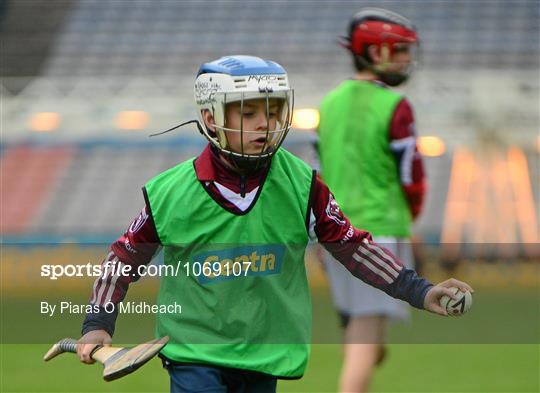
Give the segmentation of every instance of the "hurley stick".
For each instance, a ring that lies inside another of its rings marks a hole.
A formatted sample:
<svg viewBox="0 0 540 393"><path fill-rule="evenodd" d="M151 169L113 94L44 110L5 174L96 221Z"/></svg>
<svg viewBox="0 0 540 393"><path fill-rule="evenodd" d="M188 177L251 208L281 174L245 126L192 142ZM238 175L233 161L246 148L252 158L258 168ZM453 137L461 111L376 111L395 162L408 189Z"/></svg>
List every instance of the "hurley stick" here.
<svg viewBox="0 0 540 393"><path fill-rule="evenodd" d="M104 365L103 377L105 381L111 381L122 377L136 370L143 365L153 357L165 346L170 337L166 336L132 347L125 348L121 347L107 347L99 345L95 347L91 354L91 358L98 361ZM43 359L47 361L64 352L76 353L77 340L66 338L53 345L50 350L46 353Z"/></svg>

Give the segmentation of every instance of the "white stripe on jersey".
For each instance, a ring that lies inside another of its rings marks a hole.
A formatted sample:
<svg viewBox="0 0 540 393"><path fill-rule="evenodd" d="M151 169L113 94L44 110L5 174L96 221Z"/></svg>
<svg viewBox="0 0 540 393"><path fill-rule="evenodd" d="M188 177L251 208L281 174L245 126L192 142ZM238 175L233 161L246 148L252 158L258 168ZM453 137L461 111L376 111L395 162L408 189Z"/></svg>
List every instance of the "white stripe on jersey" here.
<svg viewBox="0 0 540 393"><path fill-rule="evenodd" d="M399 272L402 270L402 266L398 265L391 256L387 254L388 253L376 244L374 243L366 243L364 244L369 244L369 247L373 248L376 252L377 250L379 254L388 264L391 264L394 268L396 270Z"/></svg>
<svg viewBox="0 0 540 393"><path fill-rule="evenodd" d="M402 139L391 141L390 146L392 151L398 153L403 151L403 154L401 158L401 162L399 163L400 169L400 177L402 184L407 185L412 184L412 166L415 152L416 148L416 140L414 136L410 136Z"/></svg>
<svg viewBox="0 0 540 393"><path fill-rule="evenodd" d="M112 279L109 285L109 290L108 288L107 294L103 303L103 305L104 305L110 302L114 291L116 288L116 283L118 279L119 278L123 263L119 261L115 267L116 273Z"/></svg>
<svg viewBox="0 0 540 393"><path fill-rule="evenodd" d="M386 262L382 260L375 254L368 249L363 248L360 244L357 251L363 255L367 258L372 262L377 265L386 272L392 276L392 277L397 278L399 273L389 264Z"/></svg>
<svg viewBox="0 0 540 393"><path fill-rule="evenodd" d="M369 261L365 258L361 258L356 252L352 256L356 261L361 263L373 272L382 278L388 283L391 284L394 280L390 277L383 271L375 266Z"/></svg>
<svg viewBox="0 0 540 393"><path fill-rule="evenodd" d="M97 299L97 288L100 283L103 284L100 275L94 282L92 292L92 297L90 301L90 304L95 304L95 303ZM107 255L105 259L102 264L102 268L110 259L114 254L111 250Z"/></svg>
<svg viewBox="0 0 540 393"><path fill-rule="evenodd" d="M100 305L100 306L104 304L101 299L103 294L105 290L109 285L108 280L109 282L109 276L110 276L113 269L112 268L113 265L118 262L118 257L115 256L112 261L106 261L104 262L104 266L106 269L103 275L97 280L101 280L101 286L97 294L95 304Z"/></svg>

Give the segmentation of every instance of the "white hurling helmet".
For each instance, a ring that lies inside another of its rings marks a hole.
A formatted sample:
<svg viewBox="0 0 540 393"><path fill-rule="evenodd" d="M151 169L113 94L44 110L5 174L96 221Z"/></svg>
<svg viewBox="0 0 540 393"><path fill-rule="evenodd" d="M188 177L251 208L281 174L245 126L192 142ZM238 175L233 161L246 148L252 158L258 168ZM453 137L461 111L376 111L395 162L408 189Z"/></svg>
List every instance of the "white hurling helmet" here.
<svg viewBox="0 0 540 393"><path fill-rule="evenodd" d="M292 118L294 100L293 91L289 86L287 74L283 67L274 62L251 56L227 56L205 64L200 67L195 83L194 90L199 119L203 133L213 146L226 155L238 166L242 164L256 162L256 166L270 158L279 148L290 129ZM265 131L244 130L242 116L240 129L227 128L225 122L225 108L228 103L239 102L242 114L245 100L264 99L266 103L266 112L267 126ZM234 132L240 133L242 142L243 132L259 132L262 137L266 137L266 141L260 152L248 154L244 152L243 143L240 151L232 151L226 134ZM269 100L279 99L279 110L277 116L277 124L274 130L269 127ZM206 127L203 117L204 111L208 111L213 115L215 131Z"/></svg>

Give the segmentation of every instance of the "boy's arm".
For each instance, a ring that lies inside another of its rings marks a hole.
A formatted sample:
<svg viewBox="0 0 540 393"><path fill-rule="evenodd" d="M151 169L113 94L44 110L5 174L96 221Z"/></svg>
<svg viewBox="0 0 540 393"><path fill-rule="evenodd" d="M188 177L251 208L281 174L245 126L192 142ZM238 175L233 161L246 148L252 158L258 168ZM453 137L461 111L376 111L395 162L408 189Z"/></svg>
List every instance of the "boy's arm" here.
<svg viewBox="0 0 540 393"><path fill-rule="evenodd" d="M406 99L402 99L397 105L392 118L389 132L390 148L394 155L399 169L400 180L402 188L407 199L412 216L416 218L422 209L426 190L426 183L422 158L417 149L415 123L412 108Z"/></svg>
<svg viewBox="0 0 540 393"><path fill-rule="evenodd" d="M160 245L158 236L151 216L146 205L139 215L131 224L124 234L113 243L107 256L102 263L102 275L95 280L93 287L90 304L99 307L99 312L88 313L83 323L82 330L83 335L94 330L105 330L111 337L114 333L117 311L115 306L113 312L106 312L104 308L106 304L111 303L116 305L125 298L129 284L139 279L138 266L149 264ZM116 274L122 265L131 265L130 274Z"/></svg>
<svg viewBox="0 0 540 393"><path fill-rule="evenodd" d="M425 296L433 284L417 275L415 271L407 268L389 251L372 240L371 234L353 227L342 212L325 183L317 176L314 187L312 197L310 228L310 235L324 246L327 250L355 276L365 282L384 291L391 296L406 301L415 307L423 309Z"/></svg>

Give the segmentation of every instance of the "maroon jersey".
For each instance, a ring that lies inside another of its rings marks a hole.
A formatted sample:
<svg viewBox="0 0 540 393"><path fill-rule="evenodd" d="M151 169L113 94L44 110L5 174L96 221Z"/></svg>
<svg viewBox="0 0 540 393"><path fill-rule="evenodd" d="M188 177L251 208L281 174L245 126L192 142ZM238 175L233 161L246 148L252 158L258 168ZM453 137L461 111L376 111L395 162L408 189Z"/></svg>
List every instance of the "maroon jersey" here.
<svg viewBox="0 0 540 393"><path fill-rule="evenodd" d="M395 156L398 163L401 184L407 199L412 214L415 219L422 209L426 188L426 184L423 165L421 156L418 151L416 141L416 132L413 113L411 107L406 99L402 99L397 105L392 118L390 128L390 147Z"/></svg>

